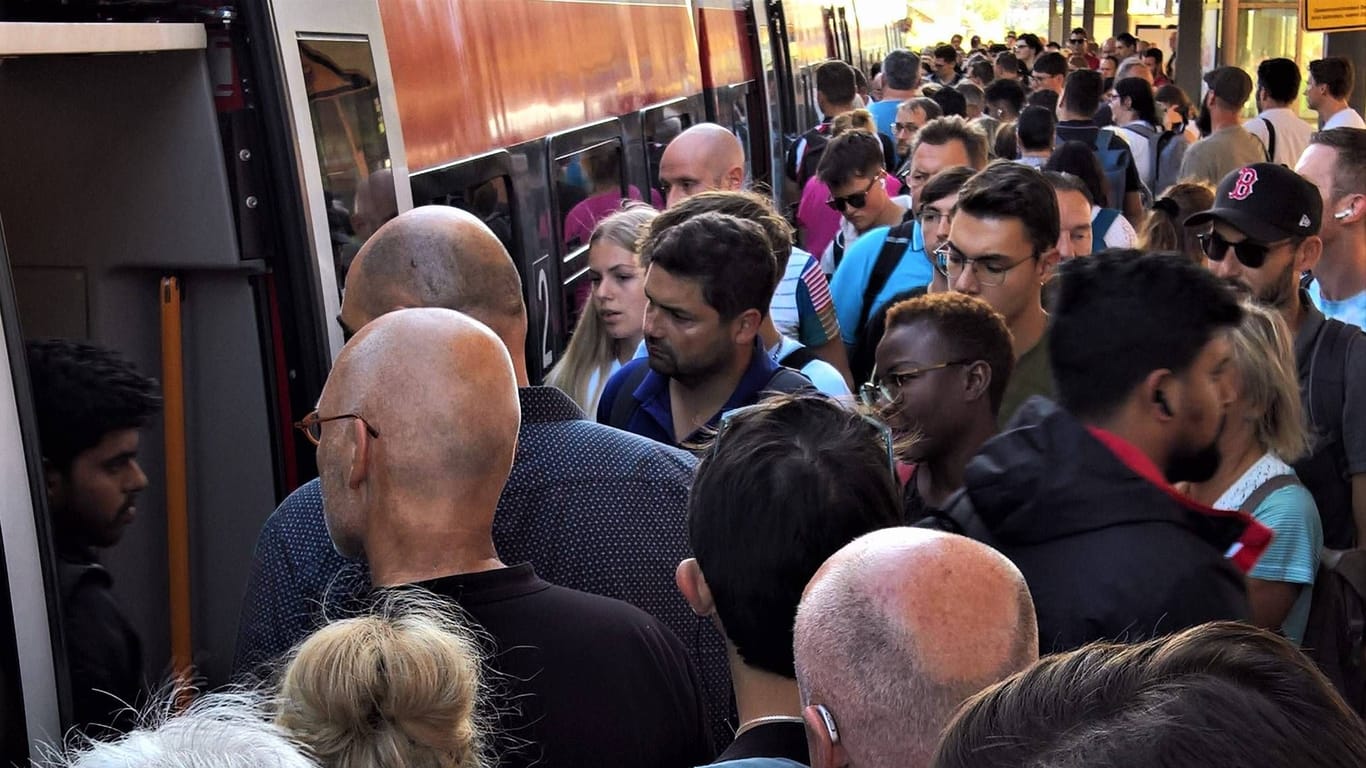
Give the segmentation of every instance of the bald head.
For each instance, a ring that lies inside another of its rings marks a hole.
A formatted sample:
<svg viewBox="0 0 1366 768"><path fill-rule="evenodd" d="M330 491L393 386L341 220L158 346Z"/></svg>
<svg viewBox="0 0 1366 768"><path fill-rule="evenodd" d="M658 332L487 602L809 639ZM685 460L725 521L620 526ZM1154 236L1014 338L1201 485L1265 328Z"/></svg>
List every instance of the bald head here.
<svg viewBox="0 0 1366 768"><path fill-rule="evenodd" d="M800 604L795 627L796 668L804 704L821 704L831 712L840 735L839 746L855 766L927 766L941 731L956 708L971 695L1034 662L1038 652L1037 626L1032 600L1022 575L1008 559L989 547L964 537L921 529L902 527L873 532L853 541L830 558L811 581ZM813 768L821 767L820 733L813 733Z"/></svg>
<svg viewBox="0 0 1366 768"><path fill-rule="evenodd" d="M367 324L343 349L330 373L317 409L322 419L348 414L361 417L325 422L318 453L327 522L338 550L349 556L365 555L379 584L400 583L389 577L427 541L446 545L471 540L490 545L493 513L512 464L520 418L516 383L510 358L501 340L483 325L457 311L427 308L392 311Z"/></svg>
<svg viewBox="0 0 1366 768"><path fill-rule="evenodd" d="M744 180L744 154L742 145L736 136L724 127L713 123L701 123L685 130L669 143L662 156L660 164L660 179L667 189L667 206L671 207L686 198L704 191L715 190L733 191L742 188Z"/></svg>
<svg viewBox="0 0 1366 768"><path fill-rule="evenodd" d="M524 348L527 323L520 278L511 257L493 232L473 214L449 206L424 206L405 212L383 225L359 252L349 271L340 320L346 332L355 332L379 316L400 308L423 307L453 309L468 315L488 326L503 340L516 365L520 381L525 381Z"/></svg>

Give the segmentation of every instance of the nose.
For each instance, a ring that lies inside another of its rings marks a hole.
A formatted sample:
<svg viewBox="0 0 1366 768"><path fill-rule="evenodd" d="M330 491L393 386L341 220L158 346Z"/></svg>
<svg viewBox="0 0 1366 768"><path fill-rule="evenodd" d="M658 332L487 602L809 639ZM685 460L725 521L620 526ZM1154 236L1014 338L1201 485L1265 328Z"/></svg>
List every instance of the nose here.
<svg viewBox="0 0 1366 768"><path fill-rule="evenodd" d="M1072 245L1071 238L1069 233L1064 232L1057 242L1057 250L1061 259L1069 259L1074 257L1075 253Z"/></svg>
<svg viewBox="0 0 1366 768"><path fill-rule="evenodd" d="M941 216L938 221L934 230L934 234L937 244L941 244L947 241L950 228L950 219L946 216Z"/></svg>
<svg viewBox="0 0 1366 768"><path fill-rule="evenodd" d="M977 280L974 267L970 264L966 264L958 276L952 280L951 286L954 291L969 295L975 295L979 292L980 286Z"/></svg>
<svg viewBox="0 0 1366 768"><path fill-rule="evenodd" d="M647 303L644 313L642 328L643 335L650 338L658 338L656 331L656 323L657 311L652 304Z"/></svg>
<svg viewBox="0 0 1366 768"><path fill-rule="evenodd" d="M687 197L678 186L671 186L666 197L666 208L672 208Z"/></svg>
<svg viewBox="0 0 1366 768"><path fill-rule="evenodd" d="M135 459L130 462L130 482L125 491L130 493L140 491L146 488L148 484L148 479L138 462Z"/></svg>
<svg viewBox="0 0 1366 768"><path fill-rule="evenodd" d="M593 292L596 299L601 303L602 300L610 296L611 292L609 288L609 281L605 277L600 279Z"/></svg>
<svg viewBox="0 0 1366 768"><path fill-rule="evenodd" d="M1207 263L1212 273L1221 278L1235 278L1241 275L1240 265L1232 253L1228 253L1222 261L1216 261L1212 259L1207 259Z"/></svg>

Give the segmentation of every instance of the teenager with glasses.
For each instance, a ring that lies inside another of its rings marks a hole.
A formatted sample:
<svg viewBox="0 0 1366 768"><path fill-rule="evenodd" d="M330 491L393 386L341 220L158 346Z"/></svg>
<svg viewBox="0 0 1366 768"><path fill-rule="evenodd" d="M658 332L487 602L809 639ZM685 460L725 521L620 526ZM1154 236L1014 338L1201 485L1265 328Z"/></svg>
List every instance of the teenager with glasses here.
<svg viewBox="0 0 1366 768"><path fill-rule="evenodd" d="M818 166L816 179L829 191L824 204L843 218L844 224L821 256L822 266L828 274L834 274L846 251L863 233L880 226L892 226L900 222L910 204L909 199L897 201L887 189L896 182L888 177L880 142L869 127L849 130L836 137L827 147Z"/></svg>
<svg viewBox="0 0 1366 768"><path fill-rule="evenodd" d="M1366 334L1356 327L1325 318L1300 286L1300 275L1315 268L1324 247L1319 235L1324 201L1311 182L1281 165L1259 163L1231 171L1216 189L1213 208L1186 219L1187 227L1213 226L1201 239L1210 272L1240 287L1257 302L1279 313L1292 332L1302 401L1315 441L1310 455L1295 463L1295 469L1315 498L1322 519L1325 545L1336 550L1353 547L1366 527L1366 409L1347 393L1366 378Z"/></svg>
<svg viewBox="0 0 1366 768"><path fill-rule="evenodd" d="M984 301L955 293L939 293L914 298L897 304L887 311L887 329L878 345L874 378L860 391L864 402L887 420L903 449L902 458L915 467L902 493L908 521L928 516L930 508L940 508L961 485L964 468L983 443L997 432L997 417L1014 363L1010 334L1003 317Z"/></svg>
<svg viewBox="0 0 1366 768"><path fill-rule="evenodd" d="M1012 333L1016 367L999 410L999 422L1004 425L1025 400L1034 395L1052 396L1054 386L1048 367L1048 346L1045 330L1049 319L1042 305L1042 289L1056 260L1060 223L1056 197L1050 184L1039 171L1017 163L997 161L962 186L947 242L935 251L936 268L945 276L949 290L983 299L1003 316Z"/></svg>

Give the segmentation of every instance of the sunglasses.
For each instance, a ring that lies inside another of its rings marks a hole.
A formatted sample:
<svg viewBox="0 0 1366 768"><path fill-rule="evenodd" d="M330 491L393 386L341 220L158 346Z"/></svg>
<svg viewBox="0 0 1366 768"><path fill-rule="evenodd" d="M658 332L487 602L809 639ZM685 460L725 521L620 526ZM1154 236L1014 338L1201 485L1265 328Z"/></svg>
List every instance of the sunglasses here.
<svg viewBox="0 0 1366 768"><path fill-rule="evenodd" d="M829 207L842 214L847 206L851 206L856 209L862 209L867 205L869 193L873 187L881 178L881 173L872 179L863 191L843 196L832 196L825 202Z"/></svg>
<svg viewBox="0 0 1366 768"><path fill-rule="evenodd" d="M1087 41L1083 38L1073 38L1068 41L1072 44L1081 44Z"/></svg>
<svg viewBox="0 0 1366 768"><path fill-rule="evenodd" d="M1258 269L1265 264L1269 252L1288 241L1272 244L1264 244L1246 240L1234 243L1228 241L1215 232L1198 235L1202 251L1212 262L1223 262L1231 248L1236 258L1241 264L1250 269Z"/></svg>

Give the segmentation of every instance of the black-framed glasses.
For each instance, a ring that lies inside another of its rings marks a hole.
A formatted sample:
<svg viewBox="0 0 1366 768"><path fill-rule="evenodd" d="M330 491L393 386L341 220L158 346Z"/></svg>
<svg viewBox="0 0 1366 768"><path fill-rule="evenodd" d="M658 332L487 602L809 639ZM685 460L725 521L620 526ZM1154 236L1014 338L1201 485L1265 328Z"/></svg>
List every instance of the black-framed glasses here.
<svg viewBox="0 0 1366 768"><path fill-rule="evenodd" d="M322 424L333 421L355 418L362 423L370 437L378 439L380 435L379 431L358 414L342 414L330 417L320 417L319 413L315 410L304 416L301 420L294 423L294 427L302 432L314 446L319 446L321 439L321 430Z"/></svg>
<svg viewBox="0 0 1366 768"><path fill-rule="evenodd" d="M994 287L1002 285L1005 281L1009 272L1024 263L1036 257L1037 253L1010 263L1002 263L1003 257L994 255L977 258L969 258L950 243L946 243L934 251L935 265L939 272L951 281L957 280L964 270L970 268L980 285Z"/></svg>
<svg viewBox="0 0 1366 768"><path fill-rule="evenodd" d="M926 373L955 366L973 364L976 360L962 359L885 374L877 381L871 381L861 385L859 393L860 399L867 407L874 408L896 402L905 386L910 382Z"/></svg>
<svg viewBox="0 0 1366 768"><path fill-rule="evenodd" d="M891 126L894 133L905 131L913 133L917 132L921 126L915 123L909 122L895 122L891 124Z"/></svg>
<svg viewBox="0 0 1366 768"><path fill-rule="evenodd" d="M882 178L880 173L872 179L862 192L855 193L843 196L832 196L825 202L829 207L838 212L843 213L847 205L860 210L867 205L868 195L873 187Z"/></svg>
<svg viewBox="0 0 1366 768"><path fill-rule="evenodd" d="M1204 253L1211 261L1222 262L1226 257L1230 249L1241 264L1250 269L1257 269L1263 266L1270 251L1292 240L1287 240L1272 244L1266 244L1245 240L1234 243L1225 239L1215 231L1198 235L1198 240Z"/></svg>
<svg viewBox="0 0 1366 768"><path fill-rule="evenodd" d="M923 230L933 230L937 228L942 221L952 221L952 212L943 211L926 206L916 217L919 221Z"/></svg>
<svg viewBox="0 0 1366 768"><path fill-rule="evenodd" d="M896 476L896 462L893 432L887 424L864 413L860 412L858 414L862 420L877 429L885 447L889 470ZM712 446L713 451L717 450L726 431L735 417L748 413L773 408L770 404L761 402L751 405L745 406L724 412L721 416Z"/></svg>

